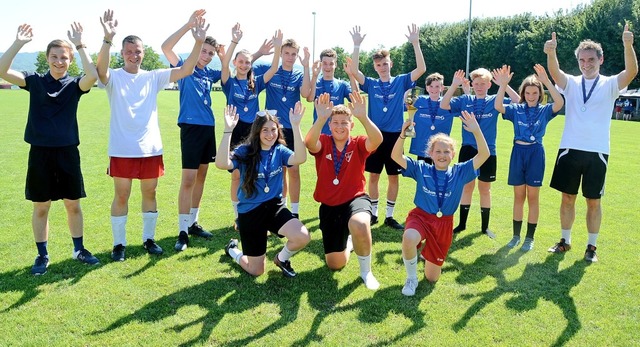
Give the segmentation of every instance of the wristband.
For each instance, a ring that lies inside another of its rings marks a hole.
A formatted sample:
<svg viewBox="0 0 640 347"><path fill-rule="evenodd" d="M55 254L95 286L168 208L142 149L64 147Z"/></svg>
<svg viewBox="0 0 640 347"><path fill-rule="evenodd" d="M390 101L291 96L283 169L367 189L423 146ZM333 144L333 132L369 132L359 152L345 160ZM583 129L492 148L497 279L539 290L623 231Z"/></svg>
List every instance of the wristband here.
<svg viewBox="0 0 640 347"><path fill-rule="evenodd" d="M108 44L108 45L113 46L113 45L112 41L105 38L103 39L103 43Z"/></svg>
<svg viewBox="0 0 640 347"><path fill-rule="evenodd" d="M359 49L360 47L360 45L354 45L354 49Z"/></svg>
<svg viewBox="0 0 640 347"><path fill-rule="evenodd" d="M399 139L404 139L402 140L406 139L406 135L405 137L399 136Z"/></svg>
<svg viewBox="0 0 640 347"><path fill-rule="evenodd" d="M87 48L88 47L84 44L78 44L80 45L76 45L76 50L79 50L83 48Z"/></svg>
<svg viewBox="0 0 640 347"><path fill-rule="evenodd" d="M238 44L239 42L231 40L232 43Z"/></svg>

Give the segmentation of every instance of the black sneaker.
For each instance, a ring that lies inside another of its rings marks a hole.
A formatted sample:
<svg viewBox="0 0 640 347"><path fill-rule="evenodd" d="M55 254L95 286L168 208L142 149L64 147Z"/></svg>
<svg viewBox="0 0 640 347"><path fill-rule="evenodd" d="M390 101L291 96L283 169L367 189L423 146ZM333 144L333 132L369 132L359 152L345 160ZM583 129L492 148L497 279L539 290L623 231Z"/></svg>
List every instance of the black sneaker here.
<svg viewBox="0 0 640 347"><path fill-rule="evenodd" d="M378 223L378 218L377 216L373 216L372 214L371 218L370 225L374 225Z"/></svg>
<svg viewBox="0 0 640 347"><path fill-rule="evenodd" d="M385 219L384 224L394 229L399 230L404 230L404 226L399 223L392 217L388 217L386 218Z"/></svg>
<svg viewBox="0 0 640 347"><path fill-rule="evenodd" d="M285 277L290 277L288 278L295 277L296 273L293 268L292 268L289 260L282 262L279 259L277 253L274 259L274 264L281 269L282 272Z"/></svg>
<svg viewBox="0 0 640 347"><path fill-rule="evenodd" d="M226 255L231 257L229 250L233 248L233 249L238 248L238 240L236 239L230 239L230 240L225 247L225 253Z"/></svg>
<svg viewBox="0 0 640 347"><path fill-rule="evenodd" d="M178 239L175 245L174 249L179 252L184 250L188 248L189 238L187 232L183 231L182 230L179 234Z"/></svg>
<svg viewBox="0 0 640 347"><path fill-rule="evenodd" d="M94 256L87 250L83 248L82 250L76 251L73 252L73 259L79 260L80 262L85 263L91 265L99 264L99 260Z"/></svg>
<svg viewBox="0 0 640 347"><path fill-rule="evenodd" d="M163 249L153 240L155 239L147 239L143 244L144 248L147 250L148 254L159 255L163 253Z"/></svg>
<svg viewBox="0 0 640 347"><path fill-rule="evenodd" d="M47 255L41 256L43 255L38 255L35 259L34 265L33 265L31 269L31 273L34 275L41 275L46 274L49 263L49 256Z"/></svg>
<svg viewBox="0 0 640 347"><path fill-rule="evenodd" d="M453 230L453 234L457 234L465 230L466 228L466 226L461 226L460 225L456 226Z"/></svg>
<svg viewBox="0 0 640 347"><path fill-rule="evenodd" d="M117 261L124 261L125 259L125 246L121 244L117 244L119 245L114 246L111 255L112 260Z"/></svg>
<svg viewBox="0 0 640 347"><path fill-rule="evenodd" d="M564 238L561 238L560 241L553 246L548 249L548 252L555 253L563 253L570 250L571 249L571 245L567 243L566 243ZM594 250L595 252L595 247Z"/></svg>
<svg viewBox="0 0 640 347"><path fill-rule="evenodd" d="M207 239L209 239L213 236L212 233L206 231L196 222L194 222L188 229L188 234Z"/></svg>
<svg viewBox="0 0 640 347"><path fill-rule="evenodd" d="M584 257L585 261L593 263L598 261L598 258L596 253L596 249L597 247L590 244L589 244L585 252Z"/></svg>

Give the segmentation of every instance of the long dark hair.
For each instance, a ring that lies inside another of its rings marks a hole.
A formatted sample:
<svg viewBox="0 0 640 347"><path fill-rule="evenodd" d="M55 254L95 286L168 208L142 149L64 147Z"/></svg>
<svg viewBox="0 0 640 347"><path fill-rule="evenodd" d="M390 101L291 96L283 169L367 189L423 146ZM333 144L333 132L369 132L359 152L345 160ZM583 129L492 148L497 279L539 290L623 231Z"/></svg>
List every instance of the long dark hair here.
<svg viewBox="0 0 640 347"><path fill-rule="evenodd" d="M256 193L255 184L258 174L261 157L260 153L262 149L260 138L260 134L265 123L269 121L273 121L278 129L278 137L273 146L277 146L279 144L285 145L285 142L281 126L276 116L266 112L266 116L260 116L256 117L253 123L249 134L243 144L247 146L247 154L241 157L233 156L246 168L243 174L243 183L241 187L247 197L251 197ZM270 173L264 173L268 175Z"/></svg>

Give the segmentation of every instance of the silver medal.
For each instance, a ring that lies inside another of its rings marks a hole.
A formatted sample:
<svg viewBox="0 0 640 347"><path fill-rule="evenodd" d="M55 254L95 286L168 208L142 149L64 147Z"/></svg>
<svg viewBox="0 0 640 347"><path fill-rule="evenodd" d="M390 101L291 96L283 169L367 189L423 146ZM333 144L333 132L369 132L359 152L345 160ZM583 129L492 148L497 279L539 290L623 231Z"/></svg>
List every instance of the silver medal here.
<svg viewBox="0 0 640 347"><path fill-rule="evenodd" d="M535 141L536 137L535 139L535 136L531 135L530 138L531 141Z"/></svg>
<svg viewBox="0 0 640 347"><path fill-rule="evenodd" d="M431 130L435 130L436 127L433 125L430 127Z"/></svg>
<svg viewBox="0 0 640 347"><path fill-rule="evenodd" d="M582 106L581 109L582 112L585 112L586 111L586 107L584 106Z"/></svg>
<svg viewBox="0 0 640 347"><path fill-rule="evenodd" d="M338 177L337 179L336 177L333 181L334 186L335 185L338 185L339 183Z"/></svg>
<svg viewBox="0 0 640 347"><path fill-rule="evenodd" d="M383 107L383 112L387 112L388 108L387 107Z"/></svg>
<svg viewBox="0 0 640 347"><path fill-rule="evenodd" d="M284 95L281 100L284 102L288 101L287 100L287 99Z"/></svg>
<svg viewBox="0 0 640 347"><path fill-rule="evenodd" d="M205 98L204 103L206 105L208 105L208 102Z"/></svg>
<svg viewBox="0 0 640 347"><path fill-rule="evenodd" d="M248 112L249 109L247 109L249 108L245 106L243 110L245 111L243 112Z"/></svg>
<svg viewBox="0 0 640 347"><path fill-rule="evenodd" d="M443 213L439 210L436 214L437 217L440 218L443 216Z"/></svg>
<svg viewBox="0 0 640 347"><path fill-rule="evenodd" d="M268 193L270 190L268 186L265 186L264 191L266 193Z"/></svg>

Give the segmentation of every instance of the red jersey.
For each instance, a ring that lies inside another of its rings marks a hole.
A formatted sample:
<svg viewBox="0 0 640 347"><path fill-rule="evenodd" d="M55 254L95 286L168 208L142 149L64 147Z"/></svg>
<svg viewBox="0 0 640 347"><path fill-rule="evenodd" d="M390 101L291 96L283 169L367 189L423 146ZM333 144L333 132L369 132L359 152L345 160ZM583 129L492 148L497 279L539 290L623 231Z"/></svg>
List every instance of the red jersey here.
<svg viewBox="0 0 640 347"><path fill-rule="evenodd" d="M316 166L317 178L314 199L323 204L331 206L335 206L343 204L358 196L365 194L365 189L366 181L364 173L366 159L372 153L366 150L366 136L351 137L349 142L343 152L337 152L334 156L334 149L333 140L331 135L321 134L319 140L321 144L321 150L316 153L310 153L316 158ZM341 157L342 159L337 177L335 171L334 164L339 165Z"/></svg>

